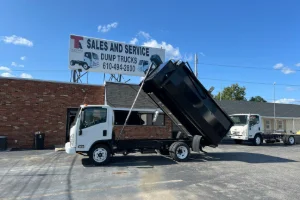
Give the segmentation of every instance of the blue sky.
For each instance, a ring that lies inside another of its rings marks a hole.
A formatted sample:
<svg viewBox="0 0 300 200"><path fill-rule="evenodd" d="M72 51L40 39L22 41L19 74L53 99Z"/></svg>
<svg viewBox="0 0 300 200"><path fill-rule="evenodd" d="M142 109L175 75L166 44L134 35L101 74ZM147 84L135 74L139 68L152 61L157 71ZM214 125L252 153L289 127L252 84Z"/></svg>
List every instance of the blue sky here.
<svg viewBox="0 0 300 200"><path fill-rule="evenodd" d="M135 41L139 45L163 46L167 48L167 55L186 59L193 65L192 55L197 52L199 56L198 75L199 79L208 88L213 85L216 92L233 83L238 83L247 88L247 99L258 94L269 101L273 100L273 82L277 82L276 91L276 100L286 103L300 103L300 17L299 13L300 1L294 0L268 0L262 1L258 0L196 1L109 1L58 1L24 1L3 0L0 6L0 75L5 76L12 76L38 79L64 81L68 82L70 78L68 67L69 34L74 34L125 42ZM103 84L103 74L97 73L89 73L89 83L96 84ZM127 77L134 83L139 82L139 77ZM227 67L231 65L242 67ZM98 30L99 25L103 28ZM256 84L258 82L267 84Z"/></svg>

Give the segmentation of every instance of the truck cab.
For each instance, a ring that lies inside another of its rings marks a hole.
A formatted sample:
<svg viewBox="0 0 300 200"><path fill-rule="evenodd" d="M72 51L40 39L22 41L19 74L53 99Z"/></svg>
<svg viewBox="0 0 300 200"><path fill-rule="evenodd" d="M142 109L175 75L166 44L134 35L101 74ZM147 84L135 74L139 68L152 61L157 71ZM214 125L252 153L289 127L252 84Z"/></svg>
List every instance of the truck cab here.
<svg viewBox="0 0 300 200"><path fill-rule="evenodd" d="M145 73L145 75L149 67L149 61L144 60L140 60L138 66L139 71L141 71Z"/></svg>
<svg viewBox="0 0 300 200"><path fill-rule="evenodd" d="M65 146L66 152L70 154L74 154L80 152L87 152L96 144L100 142L105 145L109 146L112 139L112 133L114 121L114 114L112 108L106 105L81 105L77 113L74 121L70 129L70 142L66 143Z"/></svg>
<svg viewBox="0 0 300 200"><path fill-rule="evenodd" d="M234 123L234 125L233 125L228 133L228 137L234 139L235 142L239 144L246 140L252 141L254 145L261 145L263 141L262 134L262 123L261 116L257 114L234 114L229 116Z"/></svg>
<svg viewBox="0 0 300 200"><path fill-rule="evenodd" d="M85 52L84 55L84 62L87 63L88 67L90 68L97 67L99 64L99 58L97 54L92 52Z"/></svg>

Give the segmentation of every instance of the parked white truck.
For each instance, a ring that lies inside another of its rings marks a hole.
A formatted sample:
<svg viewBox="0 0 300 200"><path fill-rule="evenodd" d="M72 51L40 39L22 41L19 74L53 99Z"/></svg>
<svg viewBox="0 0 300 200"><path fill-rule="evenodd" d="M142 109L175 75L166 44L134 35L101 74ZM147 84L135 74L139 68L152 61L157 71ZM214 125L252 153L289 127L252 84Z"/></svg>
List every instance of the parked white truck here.
<svg viewBox="0 0 300 200"><path fill-rule="evenodd" d="M84 56L83 56L82 60L72 60L70 61L70 65L72 66L76 65L76 64L81 66L84 70L89 70L87 69L92 68L99 67L99 58L97 54L92 52L84 52Z"/></svg>
<svg viewBox="0 0 300 200"><path fill-rule="evenodd" d="M113 129L114 123L114 113L112 108L107 105L82 105L76 116L75 120L70 129L70 142L65 144L66 153L73 154L77 153L89 156L90 160L96 165L102 165L108 163L112 155L116 153L122 153L125 155L129 153L138 151L142 153L152 152L157 149L161 154L169 154L171 158L177 161L184 161L188 160L190 153L190 149L196 152L201 151L204 146L216 147L226 135L233 123L229 116L225 113L213 99L210 94L195 76L191 69L184 62L178 61L169 61L163 64L157 56L153 56L150 62L155 63L156 68L152 69L152 63L145 78L142 82L139 91L143 90L157 105L178 127L180 131L177 136L170 139L134 139L120 140L119 136L126 133L127 130L115 133ZM124 126L126 126L126 120Z"/></svg>
<svg viewBox="0 0 300 200"><path fill-rule="evenodd" d="M294 145L295 143L295 138L294 134L280 133L266 133L263 128L261 116L258 114L232 114L234 115L230 115L230 117L234 123L234 126L232 126L227 136L232 139L234 139L235 143L240 144L244 141L248 141L252 142L255 146L261 145L264 141L267 143L271 143L283 141L285 143L283 144Z"/></svg>

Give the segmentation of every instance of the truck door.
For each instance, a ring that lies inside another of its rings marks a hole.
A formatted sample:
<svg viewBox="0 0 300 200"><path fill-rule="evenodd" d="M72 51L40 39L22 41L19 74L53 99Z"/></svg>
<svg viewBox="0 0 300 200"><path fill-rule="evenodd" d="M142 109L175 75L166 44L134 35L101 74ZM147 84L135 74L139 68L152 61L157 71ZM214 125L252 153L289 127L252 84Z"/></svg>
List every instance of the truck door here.
<svg viewBox="0 0 300 200"><path fill-rule="evenodd" d="M107 108L97 107L86 107L83 111L82 117L81 120L81 124L77 142L76 151L89 151L90 148L93 143L100 140L106 140L111 139L111 134L108 133L109 129L108 121L109 121L107 116L108 112L107 113Z"/></svg>
<svg viewBox="0 0 300 200"><path fill-rule="evenodd" d="M260 122L260 117L257 115L250 115L249 122L249 138L254 138L255 134L261 131Z"/></svg>
<svg viewBox="0 0 300 200"><path fill-rule="evenodd" d="M91 52L85 52L84 57L84 62L87 63L87 64L90 68L92 64L92 57Z"/></svg>

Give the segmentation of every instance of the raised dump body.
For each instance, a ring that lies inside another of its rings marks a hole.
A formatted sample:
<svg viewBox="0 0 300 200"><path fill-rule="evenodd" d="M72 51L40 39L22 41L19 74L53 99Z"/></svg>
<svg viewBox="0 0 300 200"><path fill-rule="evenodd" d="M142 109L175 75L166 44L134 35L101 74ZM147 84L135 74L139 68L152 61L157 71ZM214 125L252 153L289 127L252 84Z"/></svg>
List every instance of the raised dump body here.
<svg viewBox="0 0 300 200"><path fill-rule="evenodd" d="M224 112L214 100L210 94L195 76L185 62L175 62L171 60L160 65L156 68L147 76L143 87L143 91L148 94L153 101L169 116L182 132L189 136L200 135L203 137L203 145L215 147L217 146L233 125L233 123L229 116Z"/></svg>

